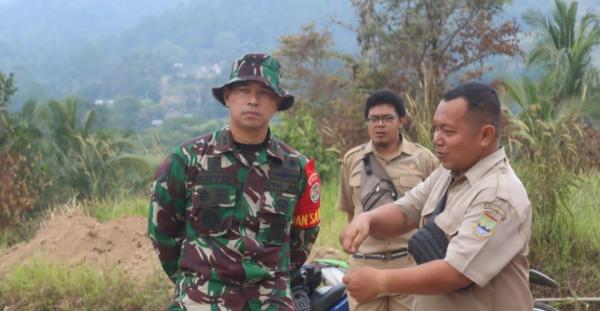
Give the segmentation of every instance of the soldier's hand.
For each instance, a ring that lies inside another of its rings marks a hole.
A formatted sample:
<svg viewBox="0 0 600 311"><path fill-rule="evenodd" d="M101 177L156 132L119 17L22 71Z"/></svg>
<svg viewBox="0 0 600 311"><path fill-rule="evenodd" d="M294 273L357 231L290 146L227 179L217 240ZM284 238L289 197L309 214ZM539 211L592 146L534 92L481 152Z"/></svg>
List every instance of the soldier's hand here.
<svg viewBox="0 0 600 311"><path fill-rule="evenodd" d="M350 269L343 278L343 281L350 296L352 296L358 303L363 303L373 299L382 291L380 284L381 278L379 274L383 271L370 267L359 267L361 268Z"/></svg>
<svg viewBox="0 0 600 311"><path fill-rule="evenodd" d="M369 217L368 213L362 213L355 216L353 220L347 225L340 235L340 242L344 250L349 253L356 253L358 250L358 248L364 239L368 236L370 224L369 223Z"/></svg>

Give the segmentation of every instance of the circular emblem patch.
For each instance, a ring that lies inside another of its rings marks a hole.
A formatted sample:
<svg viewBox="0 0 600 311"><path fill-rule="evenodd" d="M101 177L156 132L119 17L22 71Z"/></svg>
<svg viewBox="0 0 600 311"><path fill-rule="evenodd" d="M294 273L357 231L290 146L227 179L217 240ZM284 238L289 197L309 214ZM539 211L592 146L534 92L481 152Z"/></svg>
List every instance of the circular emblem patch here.
<svg viewBox="0 0 600 311"><path fill-rule="evenodd" d="M315 203L319 200L320 196L320 184L318 183L316 183L312 185L310 191L310 196L313 203Z"/></svg>

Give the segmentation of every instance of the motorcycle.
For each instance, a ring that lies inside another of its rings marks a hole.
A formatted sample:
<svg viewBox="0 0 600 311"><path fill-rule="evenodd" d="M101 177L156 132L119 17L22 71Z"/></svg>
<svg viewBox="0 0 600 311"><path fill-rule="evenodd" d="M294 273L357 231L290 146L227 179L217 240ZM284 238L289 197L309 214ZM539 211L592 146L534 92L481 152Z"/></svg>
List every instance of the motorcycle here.
<svg viewBox="0 0 600 311"><path fill-rule="evenodd" d="M348 268L348 264L342 260L324 259L317 259L314 263L306 264L301 267L300 272L291 280L292 288L292 297L297 311L348 311L349 309L347 296L345 286L342 281L344 274Z"/></svg>
<svg viewBox="0 0 600 311"><path fill-rule="evenodd" d="M295 306L297 311L349 311L349 306L345 286L342 281L344 275L348 268L348 264L342 260L322 259L317 259L314 263L306 264L300 269L300 273L295 276L292 280L292 293ZM533 285L557 288L559 284L550 277L539 271L534 269L529 269L529 282ZM533 311L560 311L555 308L547 304L535 301Z"/></svg>
<svg viewBox="0 0 600 311"><path fill-rule="evenodd" d="M558 288L559 284L554 280L550 277L543 273L539 271L534 269L529 269L529 283L533 285L544 286L542 287ZM559 311L559 310L545 303L536 301L534 305L533 311Z"/></svg>

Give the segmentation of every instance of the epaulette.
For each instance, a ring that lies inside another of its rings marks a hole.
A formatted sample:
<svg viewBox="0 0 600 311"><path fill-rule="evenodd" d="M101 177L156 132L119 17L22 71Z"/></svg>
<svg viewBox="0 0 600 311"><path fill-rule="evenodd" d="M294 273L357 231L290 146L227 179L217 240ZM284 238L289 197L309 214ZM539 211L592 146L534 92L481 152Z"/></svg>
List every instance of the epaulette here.
<svg viewBox="0 0 600 311"><path fill-rule="evenodd" d="M509 201L511 196L509 187L512 183L511 177L508 171L506 166L503 166L497 169L499 170L496 172L498 179L497 178L496 195L497 197L505 201Z"/></svg>
<svg viewBox="0 0 600 311"><path fill-rule="evenodd" d="M366 143L365 144L359 145L352 148L346 152L343 158L344 162L345 161L353 155L364 150Z"/></svg>
<svg viewBox="0 0 600 311"><path fill-rule="evenodd" d="M198 154L203 153L206 146L211 140L213 137L214 133L208 133L203 135L192 138L185 142L180 145L180 148L187 150L192 151Z"/></svg>
<svg viewBox="0 0 600 311"><path fill-rule="evenodd" d="M189 145L194 145L205 144L213 138L211 137L215 134L213 133L208 133L203 135L197 136L186 141L181 144L180 147L186 147Z"/></svg>

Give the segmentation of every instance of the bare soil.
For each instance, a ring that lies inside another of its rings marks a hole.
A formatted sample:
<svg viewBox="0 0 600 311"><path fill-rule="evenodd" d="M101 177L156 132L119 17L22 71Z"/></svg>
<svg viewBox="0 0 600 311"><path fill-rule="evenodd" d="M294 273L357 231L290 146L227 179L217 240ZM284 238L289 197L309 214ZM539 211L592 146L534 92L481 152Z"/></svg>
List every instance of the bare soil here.
<svg viewBox="0 0 600 311"><path fill-rule="evenodd" d="M70 266L84 265L102 270L111 270L116 268L126 273L134 279L142 281L154 273L161 273L161 268L156 254L146 234L147 218L136 216L118 219L102 223L77 211L72 211L65 214L51 217L33 239L27 242L18 244L0 253L0 276L8 272L12 266L25 264L33 259L38 258L54 263ZM308 260L309 262L316 258L333 258L338 259L346 257L341 251L331 248L315 247Z"/></svg>
<svg viewBox="0 0 600 311"><path fill-rule="evenodd" d="M9 249L4 251L0 259L0 275L5 274L12 266L24 264L34 258L40 258L50 262L72 266L83 265L98 268L102 270L118 268L137 280L142 280L161 269L158 259L146 234L146 218L138 216L123 218L104 223L98 221L79 212L70 212L64 215L53 216L31 241L15 245Z"/></svg>

